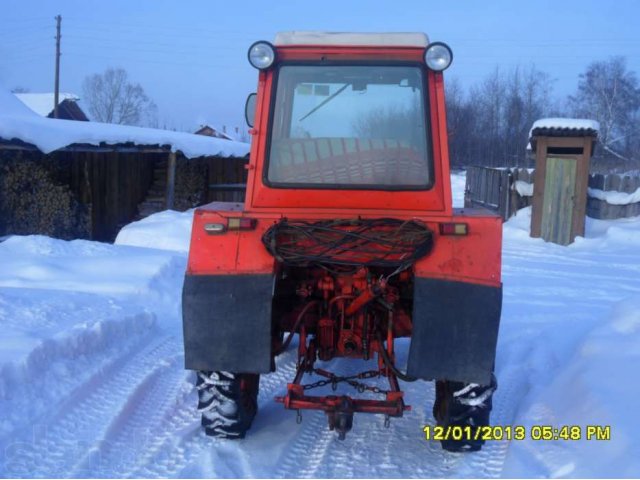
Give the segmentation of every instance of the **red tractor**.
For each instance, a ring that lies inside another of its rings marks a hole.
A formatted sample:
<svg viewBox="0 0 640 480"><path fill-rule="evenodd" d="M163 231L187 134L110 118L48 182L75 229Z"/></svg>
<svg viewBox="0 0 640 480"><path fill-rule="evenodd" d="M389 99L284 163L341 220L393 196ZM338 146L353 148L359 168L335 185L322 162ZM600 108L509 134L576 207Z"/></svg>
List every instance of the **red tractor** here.
<svg viewBox="0 0 640 480"><path fill-rule="evenodd" d="M186 368L196 371L202 424L207 434L229 438L243 438L256 414L259 376L276 371L275 358L287 349L297 348L297 369L283 396L275 398L289 410L324 410L330 427L343 439L352 426L354 412L384 414L386 422L408 410L399 381L436 380L434 415L439 425L469 427L466 432L488 424L496 382L493 374L502 298L500 218L480 209L452 209L443 76L453 57L450 48L441 42L429 43L425 34L401 33L364 34L304 32L278 33L274 43L256 42L249 48L249 62L259 70L258 91L247 100L247 120L252 138L245 203L211 203L195 210L189 257L183 292L183 316ZM338 357L366 361L367 370L343 377L331 371L332 360ZM483 442L470 436L442 442L450 450L478 450ZM410 339L406 366L397 365L394 341L402 336ZM314 387L331 386L335 390L342 384L354 387L354 394L312 395Z"/></svg>

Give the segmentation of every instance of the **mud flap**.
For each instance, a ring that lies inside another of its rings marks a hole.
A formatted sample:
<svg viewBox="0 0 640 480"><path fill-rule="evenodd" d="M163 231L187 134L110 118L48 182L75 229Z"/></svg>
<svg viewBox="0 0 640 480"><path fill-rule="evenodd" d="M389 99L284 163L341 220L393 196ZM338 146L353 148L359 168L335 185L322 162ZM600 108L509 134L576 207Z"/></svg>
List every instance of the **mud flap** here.
<svg viewBox="0 0 640 480"><path fill-rule="evenodd" d="M186 369L213 371L225 371L239 373L268 373L271 369L271 308L273 288L273 275L186 275L183 290L182 304L185 357L185 365Z"/></svg>
<svg viewBox="0 0 640 480"><path fill-rule="evenodd" d="M427 278L415 278L414 289L413 328L407 369L409 375L427 380L445 380L490 385L494 365L502 302L502 288L485 286L469 283Z"/></svg>

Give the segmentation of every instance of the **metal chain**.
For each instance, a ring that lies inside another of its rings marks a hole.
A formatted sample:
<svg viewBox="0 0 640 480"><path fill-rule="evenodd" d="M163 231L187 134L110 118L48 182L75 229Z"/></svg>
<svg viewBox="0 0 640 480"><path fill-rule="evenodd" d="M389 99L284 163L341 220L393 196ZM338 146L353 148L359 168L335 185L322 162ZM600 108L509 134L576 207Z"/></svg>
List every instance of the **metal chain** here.
<svg viewBox="0 0 640 480"><path fill-rule="evenodd" d="M370 391L376 394L386 394L390 392L389 390L384 390L376 386L371 386L361 382L356 381L357 378L359 380L379 377L381 372L374 370L367 371L351 376L340 377L330 373L331 377L325 380L321 380L311 384L303 385L303 390L308 390L328 385L331 385L333 390L337 390L337 383L347 383L362 393L366 391ZM312 372L323 376L327 375L314 368Z"/></svg>

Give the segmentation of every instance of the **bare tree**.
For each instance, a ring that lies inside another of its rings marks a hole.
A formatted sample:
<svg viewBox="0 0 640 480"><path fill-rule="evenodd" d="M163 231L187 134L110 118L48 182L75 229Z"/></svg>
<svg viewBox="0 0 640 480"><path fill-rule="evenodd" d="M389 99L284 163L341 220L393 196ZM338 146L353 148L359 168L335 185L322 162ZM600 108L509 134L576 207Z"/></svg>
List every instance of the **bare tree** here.
<svg viewBox="0 0 640 480"><path fill-rule="evenodd" d="M569 105L574 115L594 119L600 122L599 143L604 151L604 156L612 156L624 161L629 161L633 155L638 155L635 149L640 141L639 123L640 91L635 73L627 70L625 58L621 57L614 57L606 61L595 62L589 65L585 73L581 74L576 95L569 97Z"/></svg>
<svg viewBox="0 0 640 480"><path fill-rule="evenodd" d="M550 109L550 95L551 81L549 75L536 69L532 66L528 69L515 68L507 78L506 83L508 92L504 115L505 119L502 136L505 148L504 159L508 165L527 165L526 147L528 140L528 134L534 122L547 114Z"/></svg>
<svg viewBox="0 0 640 480"><path fill-rule="evenodd" d="M366 115L358 118L353 122L352 127L355 133L361 138L380 139L391 138L407 142L411 144L416 144L416 133L421 131L417 126L421 124L417 106L413 105L409 108L395 107L381 107L370 110Z"/></svg>
<svg viewBox="0 0 640 480"><path fill-rule="evenodd" d="M447 117L451 161L453 166L459 167L476 164L500 166L527 165L528 158L526 148L529 130L535 120L547 114L549 110L551 82L548 75L537 70L533 66L527 69L517 68L506 73L497 68L479 84L472 86L467 95L456 79L449 80L446 87Z"/></svg>
<svg viewBox="0 0 640 480"><path fill-rule="evenodd" d="M450 154L452 165L458 167L477 164L500 166L530 166L530 159L526 151L529 131L535 120L547 116L577 116L599 120L601 128L595 161L609 171L613 168L623 171L637 169L640 158L640 85L635 73L627 70L625 60L619 56L606 61L592 63L581 76L576 94L568 99L566 106L552 105L552 80L549 75L533 67L519 68L506 72L497 69L479 83L465 91L456 80L448 81L446 94Z"/></svg>
<svg viewBox="0 0 640 480"><path fill-rule="evenodd" d="M504 115L507 95L507 86L504 76L497 66L492 73L477 86L472 87L470 98L474 105L476 116L476 142L477 146L475 154L480 162L493 166L505 164L504 144L501 139L506 120Z"/></svg>
<svg viewBox="0 0 640 480"><path fill-rule="evenodd" d="M84 98L88 104L89 110L94 119L101 122L134 125L152 125L157 124L157 108L155 104L146 94L141 84L129 82L127 71L121 68L109 68L101 74L96 74L86 77L83 83L83 90Z"/></svg>
<svg viewBox="0 0 640 480"><path fill-rule="evenodd" d="M457 78L451 78L445 83L446 87L446 102L447 128L449 140L449 146L450 156L453 166L462 166L470 164L473 156L474 140L476 136L474 130L476 123L476 114L473 103L468 101L463 86Z"/></svg>

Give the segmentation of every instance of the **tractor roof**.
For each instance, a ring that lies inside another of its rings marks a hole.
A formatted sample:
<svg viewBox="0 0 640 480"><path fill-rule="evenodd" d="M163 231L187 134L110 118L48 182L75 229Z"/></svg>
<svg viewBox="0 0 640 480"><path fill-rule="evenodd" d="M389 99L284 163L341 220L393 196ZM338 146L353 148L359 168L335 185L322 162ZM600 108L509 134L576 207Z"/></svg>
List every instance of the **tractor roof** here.
<svg viewBox="0 0 640 480"><path fill-rule="evenodd" d="M277 46L304 45L357 46L411 47L426 47L428 43L427 35L423 33L361 33L339 32L304 31L277 32L274 43Z"/></svg>

